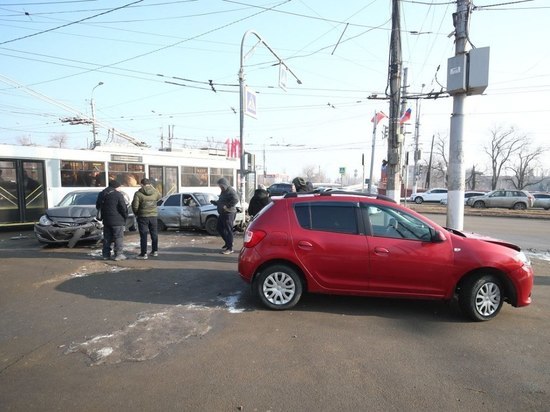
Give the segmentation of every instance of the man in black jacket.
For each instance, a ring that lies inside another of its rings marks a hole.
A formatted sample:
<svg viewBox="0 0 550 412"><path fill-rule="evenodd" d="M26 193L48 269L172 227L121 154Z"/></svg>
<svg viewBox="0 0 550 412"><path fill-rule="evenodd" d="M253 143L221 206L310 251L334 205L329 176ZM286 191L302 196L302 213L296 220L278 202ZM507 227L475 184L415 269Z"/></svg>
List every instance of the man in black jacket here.
<svg viewBox="0 0 550 412"><path fill-rule="evenodd" d="M266 206L271 202L269 194L264 185L259 185L250 201L248 211L250 217L254 217L258 213Z"/></svg>
<svg viewBox="0 0 550 412"><path fill-rule="evenodd" d="M225 242L221 252L223 254L229 254L233 253L233 228L237 210L236 209L239 200L236 192L225 178L220 178L217 183L221 190L218 201L212 201L212 203L216 205L219 216L218 218L217 227L218 232L224 241Z"/></svg>
<svg viewBox="0 0 550 412"><path fill-rule="evenodd" d="M101 211L101 218L104 224L103 231L103 244L102 255L104 260L111 258L111 243L114 243L114 255L113 260L118 261L127 259L123 252L123 239L125 226L128 215L128 208L123 194L119 191L120 183L115 180L111 180L108 187L99 193L95 208Z"/></svg>

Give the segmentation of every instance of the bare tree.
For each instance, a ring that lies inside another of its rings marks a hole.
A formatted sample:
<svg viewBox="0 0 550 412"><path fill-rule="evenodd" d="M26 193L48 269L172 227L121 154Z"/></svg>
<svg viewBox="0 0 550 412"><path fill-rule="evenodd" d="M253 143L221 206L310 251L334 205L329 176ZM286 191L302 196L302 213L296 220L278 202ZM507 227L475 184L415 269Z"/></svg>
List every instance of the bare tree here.
<svg viewBox="0 0 550 412"><path fill-rule="evenodd" d="M518 135L513 127L505 129L499 125L490 129L491 139L489 145L484 147L484 151L489 155L491 162L491 169L492 173L491 182L491 189L494 190L497 188L498 181L504 168L509 164L512 156L520 151L525 141L525 135Z"/></svg>
<svg viewBox="0 0 550 412"><path fill-rule="evenodd" d="M510 166L507 169L513 173L512 177L506 179L516 188L520 190L530 186L538 184L545 179L544 175L535 178L535 170L538 165L538 160L541 155L547 151L547 149L542 147L531 148L531 143L529 140L525 140L518 151L517 156L517 160Z"/></svg>
<svg viewBox="0 0 550 412"><path fill-rule="evenodd" d="M61 148L65 148L66 147L68 142L68 138L67 134L63 133L59 133L51 136L49 140L51 144L55 147Z"/></svg>
<svg viewBox="0 0 550 412"><path fill-rule="evenodd" d="M432 164L432 170L436 172L438 181L443 181L443 186L447 186L448 168L448 150L449 143L447 135L442 136L439 132L435 141L434 148L434 154Z"/></svg>
<svg viewBox="0 0 550 412"><path fill-rule="evenodd" d="M306 181L309 181L315 183L326 182L326 177L319 167L312 165L307 165L303 167L302 171L302 175Z"/></svg>
<svg viewBox="0 0 550 412"><path fill-rule="evenodd" d="M34 146L34 145L30 136L18 136L16 139L16 143L19 145L24 146Z"/></svg>

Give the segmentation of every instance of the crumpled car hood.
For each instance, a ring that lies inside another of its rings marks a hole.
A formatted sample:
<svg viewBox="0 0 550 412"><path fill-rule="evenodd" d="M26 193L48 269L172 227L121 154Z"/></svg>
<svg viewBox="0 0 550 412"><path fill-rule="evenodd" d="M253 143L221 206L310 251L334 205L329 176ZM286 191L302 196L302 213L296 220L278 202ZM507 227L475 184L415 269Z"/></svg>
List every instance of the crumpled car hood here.
<svg viewBox="0 0 550 412"><path fill-rule="evenodd" d="M53 220L80 219L84 219L95 218L97 214L96 206L88 205L80 205L78 206L74 206L58 207L50 208L46 210L46 215Z"/></svg>
<svg viewBox="0 0 550 412"><path fill-rule="evenodd" d="M499 245L516 250L517 251L521 251L521 249L518 245L505 241L476 233L472 232L464 232L448 228L444 228L448 231L456 235L470 239L474 239L483 241Z"/></svg>

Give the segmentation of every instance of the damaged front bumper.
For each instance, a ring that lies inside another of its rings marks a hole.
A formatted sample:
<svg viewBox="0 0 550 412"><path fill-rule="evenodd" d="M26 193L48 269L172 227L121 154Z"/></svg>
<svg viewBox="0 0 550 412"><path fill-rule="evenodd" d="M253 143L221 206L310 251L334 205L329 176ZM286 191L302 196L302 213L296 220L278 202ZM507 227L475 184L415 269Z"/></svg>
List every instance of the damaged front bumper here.
<svg viewBox="0 0 550 412"><path fill-rule="evenodd" d="M46 225L35 224L34 228L34 232L39 242L47 244L68 244L71 248L79 241L97 241L103 238L103 224L100 222L95 220L84 224L72 225L62 225L55 223L51 225L44 226Z"/></svg>

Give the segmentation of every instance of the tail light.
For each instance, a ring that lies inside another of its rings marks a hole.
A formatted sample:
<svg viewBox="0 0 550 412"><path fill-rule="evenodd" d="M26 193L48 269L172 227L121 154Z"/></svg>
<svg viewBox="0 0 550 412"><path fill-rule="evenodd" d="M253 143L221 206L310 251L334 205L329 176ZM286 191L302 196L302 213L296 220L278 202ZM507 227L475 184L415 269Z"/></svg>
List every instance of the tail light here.
<svg viewBox="0 0 550 412"><path fill-rule="evenodd" d="M253 230L247 229L244 236L244 247L249 248L256 246L259 242L263 240L267 234L267 233L261 230Z"/></svg>

